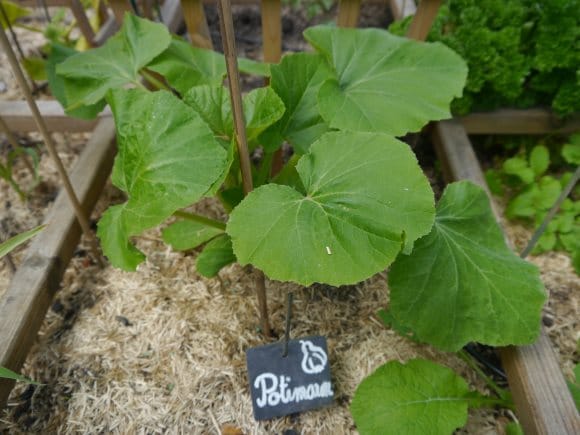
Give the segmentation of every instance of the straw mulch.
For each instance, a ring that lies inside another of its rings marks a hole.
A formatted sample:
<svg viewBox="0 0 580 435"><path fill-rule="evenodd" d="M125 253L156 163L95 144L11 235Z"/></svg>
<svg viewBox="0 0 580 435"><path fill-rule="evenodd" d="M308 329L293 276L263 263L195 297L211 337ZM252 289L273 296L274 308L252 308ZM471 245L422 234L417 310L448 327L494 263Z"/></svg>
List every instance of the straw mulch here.
<svg viewBox="0 0 580 435"><path fill-rule="evenodd" d="M356 432L348 407L357 385L378 366L392 359L403 361L418 357L431 359L450 367L466 378L474 387L486 392L483 382L458 357L409 341L383 326L375 317L376 311L388 303L385 275L380 274L358 285L339 289L323 286L305 289L295 285L271 282L267 285L272 326L279 335L283 329L287 291L294 291L295 299L292 333L294 337L319 334L327 336L336 401L333 407L257 424L253 419L245 366L245 349L267 342L258 330L257 306L251 273L237 265L228 266L217 279L206 279L195 274L195 255L175 253L161 243L158 231L152 231L138 241L139 247L150 255L136 273L121 272L110 267L102 271L91 265L81 251L73 260L23 370L25 374L45 384L39 388L20 384L13 391L8 408L0 418L0 429L7 433L281 433L292 428L299 433L339 434ZM550 254L533 259L543 269L543 276L553 297L548 309L553 323L549 329L568 375L571 369L578 331L577 325L580 288L565 254ZM481 410L471 412L465 434L503 433L505 424L514 417L505 411ZM207 201L200 206L209 214L219 217L222 212L214 203ZM109 188L98 209L118 196ZM517 228L513 232L516 242L524 229Z"/></svg>

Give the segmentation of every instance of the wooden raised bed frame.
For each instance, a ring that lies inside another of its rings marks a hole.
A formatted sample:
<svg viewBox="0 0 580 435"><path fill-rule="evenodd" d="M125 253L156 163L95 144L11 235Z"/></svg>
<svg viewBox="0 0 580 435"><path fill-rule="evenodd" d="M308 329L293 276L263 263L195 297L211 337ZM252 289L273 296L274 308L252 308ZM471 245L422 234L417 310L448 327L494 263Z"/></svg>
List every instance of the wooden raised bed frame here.
<svg viewBox="0 0 580 435"><path fill-rule="evenodd" d="M31 244L27 255L0 302L0 364L14 370L20 369L35 338L80 237L80 229L67 199L61 192L46 219L49 227ZM546 333L542 331L539 340L531 346L501 348L500 353L516 406L518 416L527 434L580 434L580 420ZM473 114L454 120L434 123L432 133L438 154L449 180L469 179L486 188L482 173L467 134L517 134L568 133L580 130L580 117L574 117L563 124L548 112L541 110L515 111L502 110L485 114ZM109 114L102 115L97 122L70 120L54 102L40 102L40 107L51 131L86 131L96 126L71 175L77 193L86 211L92 210L111 170L114 151L114 126ZM184 20L193 45L209 48L212 46L202 5L210 0L166 0L163 7L163 16L170 30L175 31ZM130 9L127 1L109 0L113 13L97 35L86 24L86 17L77 0L46 0L48 6L69 6L76 16L80 29L92 45L99 45L115 31L124 11ZM281 0L262 0L263 57L268 62L278 62L281 55ZM408 36L424 40L442 0L423 0L417 11L412 0L384 0L388 3L396 19L417 12ZM34 131L33 123L27 108L20 103L0 103L0 114L15 131ZM337 21L340 26L355 27L358 23L361 0L340 0ZM14 382L0 379L0 408L4 406ZM21 5L36 6L36 0L22 0ZM234 3L256 4L256 0L234 0Z"/></svg>

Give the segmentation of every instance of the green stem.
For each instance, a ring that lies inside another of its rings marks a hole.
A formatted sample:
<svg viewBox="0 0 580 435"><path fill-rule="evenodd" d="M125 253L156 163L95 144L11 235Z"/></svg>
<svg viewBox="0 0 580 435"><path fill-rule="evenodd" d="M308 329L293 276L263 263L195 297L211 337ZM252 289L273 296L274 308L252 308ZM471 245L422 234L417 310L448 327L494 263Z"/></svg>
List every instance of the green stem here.
<svg viewBox="0 0 580 435"><path fill-rule="evenodd" d="M140 69L140 73L145 79L145 80L158 89L162 89L164 90L171 91L171 89L166 85L155 77L149 72L145 69Z"/></svg>
<svg viewBox="0 0 580 435"><path fill-rule="evenodd" d="M475 399L467 399L469 408L473 409L474 408L489 407L498 406L509 409L513 411L516 409L511 399L505 398L480 397L479 397Z"/></svg>
<svg viewBox="0 0 580 435"><path fill-rule="evenodd" d="M139 81L140 80L134 80L136 81L131 82L137 86L137 88L138 88L142 90L149 91L146 86L142 85L144 84Z"/></svg>
<svg viewBox="0 0 580 435"><path fill-rule="evenodd" d="M264 153L263 159L257 172L255 181L256 187L265 184L268 180L271 170L273 159L274 153Z"/></svg>
<svg viewBox="0 0 580 435"><path fill-rule="evenodd" d="M464 350L461 350L456 354L467 363L485 382L487 386L495 392L498 396L504 400L509 394L506 390L500 387L494 382L492 378L485 374L481 369L473 360L471 356Z"/></svg>
<svg viewBox="0 0 580 435"><path fill-rule="evenodd" d="M178 209L173 215L190 221L200 223L204 225L219 229L220 230L225 231L226 227L226 224L222 222L193 213L183 211Z"/></svg>

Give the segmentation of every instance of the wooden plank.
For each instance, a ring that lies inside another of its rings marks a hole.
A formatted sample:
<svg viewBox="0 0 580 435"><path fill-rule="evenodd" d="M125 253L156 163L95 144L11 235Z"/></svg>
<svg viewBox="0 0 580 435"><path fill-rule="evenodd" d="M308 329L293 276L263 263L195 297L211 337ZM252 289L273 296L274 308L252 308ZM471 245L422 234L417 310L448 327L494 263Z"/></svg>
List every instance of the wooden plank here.
<svg viewBox="0 0 580 435"><path fill-rule="evenodd" d="M361 0L340 0L338 8L337 25L340 27L357 27L359 19L360 13L360 8Z"/></svg>
<svg viewBox="0 0 580 435"><path fill-rule="evenodd" d="M42 233L33 240L22 263L13 278L6 292L0 300L0 365L18 371L21 367L42 323L47 310L58 287L67 265L79 241L81 230L71 205L65 193L61 191L44 222L48 225ZM84 210L89 214L97 200L110 173L114 157L115 126L112 117L100 120L71 174L71 180ZM4 406L14 382L0 378L0 409Z"/></svg>
<svg viewBox="0 0 580 435"><path fill-rule="evenodd" d="M576 114L564 120L558 117L551 111L544 109L537 108L535 109L519 110L513 109L502 109L491 112L473 113L458 118L463 125L468 134L551 134L555 133L562 134L569 134L580 131L580 114Z"/></svg>
<svg viewBox="0 0 580 435"><path fill-rule="evenodd" d="M261 0L261 20L262 28L263 50L263 61L271 63L277 63L280 61L282 49L281 4L281 0Z"/></svg>
<svg viewBox="0 0 580 435"><path fill-rule="evenodd" d="M202 0L181 0L181 6L185 23L190 37L191 43L195 46L208 49L213 49L213 45L211 39Z"/></svg>
<svg viewBox="0 0 580 435"><path fill-rule="evenodd" d="M500 349L501 360L508 376L508 380L516 407L517 414L526 434L566 434L575 435L580 434L580 419L555 355L545 331L543 329L539 338L533 345L519 347L509 346ZM438 156L450 180L468 179L488 190L480 167L466 132L460 122L455 120L436 122L433 136Z"/></svg>
<svg viewBox="0 0 580 435"><path fill-rule="evenodd" d="M38 100L37 104L42 115L48 127L49 131L65 132L86 132L91 131L95 126L98 120L84 120L70 117L65 114L63 108L57 101L51 100ZM0 101L0 117L2 117L12 131L17 132L28 132L39 131L32 117L32 114L26 101ZM110 110L107 108L100 117L111 117Z"/></svg>
<svg viewBox="0 0 580 435"><path fill-rule="evenodd" d="M416 5L414 0L387 0L389 4L390 9L394 19L399 20L416 13Z"/></svg>
<svg viewBox="0 0 580 435"><path fill-rule="evenodd" d="M417 8L417 10L412 20L406 36L412 39L423 41L425 40L434 21L442 1L443 0L422 0Z"/></svg>
<svg viewBox="0 0 580 435"><path fill-rule="evenodd" d="M520 421L526 434L580 434L580 418L567 388L548 336L542 328L540 339L533 345L528 346L501 348L500 352L502 363L508 377L509 383Z"/></svg>

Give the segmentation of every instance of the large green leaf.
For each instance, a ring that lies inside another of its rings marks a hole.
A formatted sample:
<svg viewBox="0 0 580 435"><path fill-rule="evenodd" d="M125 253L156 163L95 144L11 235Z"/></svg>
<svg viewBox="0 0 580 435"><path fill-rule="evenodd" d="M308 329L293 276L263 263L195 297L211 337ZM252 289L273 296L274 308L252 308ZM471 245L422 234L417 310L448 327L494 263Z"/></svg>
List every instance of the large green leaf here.
<svg viewBox="0 0 580 435"><path fill-rule="evenodd" d="M113 183L128 194L128 202L109 208L99 223L98 235L101 239L104 251L114 265L126 270L134 270L143 259L143 255L129 243L129 238L159 224L179 209L187 206L199 199L222 173L226 164L226 151L218 144L211 131L196 112L172 94L164 91L153 93L135 89L131 90L117 90L110 93L108 98L116 121L119 152L114 165L112 179Z"/></svg>
<svg viewBox="0 0 580 435"><path fill-rule="evenodd" d="M120 32L111 38L101 47L77 54L69 58L57 67L57 73L64 78L65 91L69 110L84 105L94 104L103 99L109 90L120 88L129 83L139 84L139 70L145 66L158 55L170 44L171 36L165 26L126 13Z"/></svg>
<svg viewBox="0 0 580 435"><path fill-rule="evenodd" d="M163 230L162 235L164 242L170 245L174 250L187 250L195 248L204 243L210 240L223 232L223 230L197 222L188 220L179 221L172 224Z"/></svg>
<svg viewBox="0 0 580 435"><path fill-rule="evenodd" d="M4 242L0 243L0 258L4 256L20 245L24 243L33 237L41 231L46 225L42 225L37 227L19 234L9 239Z"/></svg>
<svg viewBox="0 0 580 435"><path fill-rule="evenodd" d="M194 86L205 85L220 85L223 81L226 71L223 55L210 50L194 47L190 44L184 41L174 38L167 49L152 61L148 66L148 68L164 76L173 88L182 94Z"/></svg>
<svg viewBox="0 0 580 435"><path fill-rule="evenodd" d="M235 253L233 253L231 239L226 233L210 241L199 255L196 262L196 270L202 275L209 278L216 276L223 267L236 261Z"/></svg>
<svg viewBox="0 0 580 435"><path fill-rule="evenodd" d="M65 90L65 79L56 73L56 69L59 64L78 53L76 50L61 44L55 42L50 45L50 52L46 63L47 77L50 89L53 95L65 109L67 115L74 117L85 119L93 119L100 113L107 103L104 98L93 105L81 106L76 109L66 109L69 105L67 101Z"/></svg>
<svg viewBox="0 0 580 435"><path fill-rule="evenodd" d="M313 144L309 153L302 157L296 167L305 191L300 192L289 186L274 184L262 186L250 193L232 212L227 229L232 238L234 251L241 264L251 263L263 270L270 278L285 281L294 281L304 285L320 282L336 285L356 283L382 270L390 264L405 243L409 245L430 230L434 216L433 193L413 154L407 145L387 135L366 133L336 132L326 134Z"/></svg>
<svg viewBox="0 0 580 435"><path fill-rule="evenodd" d="M191 88L184 96L184 101L200 114L216 135L226 140L230 140L233 136L233 122L230 97L227 89L220 85L216 86L203 85ZM255 89L243 97L243 107L246 124L246 133L248 141L254 141L262 131L274 123L283 115L285 108L281 100L270 87Z"/></svg>
<svg viewBox="0 0 580 435"><path fill-rule="evenodd" d="M168 48L149 64L148 68L159 73L164 76L174 89L183 95L192 87L202 85L218 85L222 83L226 73L226 66L224 56L214 51L195 47L184 41L174 38ZM269 66L246 59L239 59L239 68L241 72L264 75L269 75Z"/></svg>
<svg viewBox="0 0 580 435"><path fill-rule="evenodd" d="M467 73L467 67L461 57L440 43L423 43L395 36L378 29L350 29L325 26L316 26L306 30L304 34L307 40L324 56L335 71L336 77L323 83L318 95L321 114L332 128L357 131L375 131L398 135L420 130L428 121L450 118L449 105L454 97L461 96Z"/></svg>
<svg viewBox="0 0 580 435"><path fill-rule="evenodd" d="M32 11L28 8L24 8L13 2L5 0L1 0L1 3L4 10L8 19L8 24L5 20L3 14L0 14L0 24L3 28L7 28L7 24L13 25L19 18L26 16Z"/></svg>
<svg viewBox="0 0 580 435"><path fill-rule="evenodd" d="M400 324L413 330L417 338L447 351L456 351L469 342L474 341L496 346L515 344L521 345L533 342L539 333L541 311L546 295L537 268L521 259L506 246L502 232L494 218L485 192L475 184L465 181L449 185L438 204L435 225L429 235L417 241L411 255L401 255L393 264L388 275L391 301L391 311Z"/></svg>
<svg viewBox="0 0 580 435"><path fill-rule="evenodd" d="M416 359L404 364L394 361L382 365L359 385L352 400L351 411L360 434L379 434L386 435L415 434L419 435L434 434L449 434L466 423L470 392L467 383L450 369L426 360Z"/></svg>
<svg viewBox="0 0 580 435"><path fill-rule="evenodd" d="M271 86L280 97L286 107L286 111L281 119L264 133L261 138L263 145L268 149L275 149L281 145L283 141L288 141L298 153L305 154L312 143L328 130L328 126L319 113L317 101L317 94L323 82L332 76L332 72L320 55L309 53L298 53L284 56L280 64L271 66Z"/></svg>

